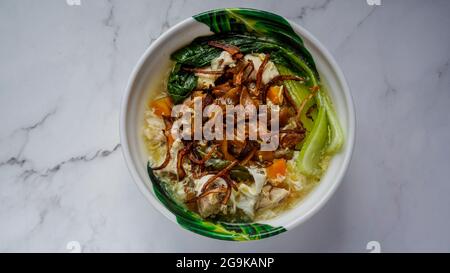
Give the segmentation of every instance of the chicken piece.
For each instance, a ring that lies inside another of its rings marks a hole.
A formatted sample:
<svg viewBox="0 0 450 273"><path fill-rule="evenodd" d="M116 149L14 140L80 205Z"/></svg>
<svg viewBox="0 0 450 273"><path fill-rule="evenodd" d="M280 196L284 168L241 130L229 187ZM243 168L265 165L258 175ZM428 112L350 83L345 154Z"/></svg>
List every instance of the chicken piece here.
<svg viewBox="0 0 450 273"><path fill-rule="evenodd" d="M243 57L247 61L251 60L252 61L254 65L254 69L250 75L249 78L252 80L256 80L256 76L260 66L265 58L265 54L260 54L256 55L250 54L248 54ZM275 65L272 61L269 61L264 67L264 71L262 75L262 84L266 84L275 77L279 75L279 73Z"/></svg>
<svg viewBox="0 0 450 273"><path fill-rule="evenodd" d="M272 208L276 206L284 199L289 195L289 191L285 189L276 187L272 187L271 185L267 185L263 187L263 188L260 199L258 205L257 209L267 209Z"/></svg>
<svg viewBox="0 0 450 273"><path fill-rule="evenodd" d="M219 177L208 190L212 190L216 192L205 195L207 196L200 197L197 201L197 205L199 214L204 218L217 214L222 211L222 207L223 193L218 191L221 189L226 188L227 184L226 181ZM214 175L210 174L199 178L201 179L194 180L194 190L199 197L203 192L201 190L206 182Z"/></svg>
<svg viewBox="0 0 450 273"><path fill-rule="evenodd" d="M201 216L204 218L214 215L220 212L221 208L221 201L218 193L213 193L201 198L197 201L198 210Z"/></svg>

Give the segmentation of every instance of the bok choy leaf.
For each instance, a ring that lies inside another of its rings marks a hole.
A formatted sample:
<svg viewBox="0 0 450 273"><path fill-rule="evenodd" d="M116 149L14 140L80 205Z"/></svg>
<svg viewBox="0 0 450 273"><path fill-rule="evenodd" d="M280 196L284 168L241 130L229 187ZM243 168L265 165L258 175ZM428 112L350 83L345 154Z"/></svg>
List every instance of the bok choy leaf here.
<svg viewBox="0 0 450 273"><path fill-rule="evenodd" d="M197 77L192 73L187 72L180 69L180 65L176 65L169 77L167 87L168 93L173 100L175 104L181 103L184 99L188 97L197 84Z"/></svg>

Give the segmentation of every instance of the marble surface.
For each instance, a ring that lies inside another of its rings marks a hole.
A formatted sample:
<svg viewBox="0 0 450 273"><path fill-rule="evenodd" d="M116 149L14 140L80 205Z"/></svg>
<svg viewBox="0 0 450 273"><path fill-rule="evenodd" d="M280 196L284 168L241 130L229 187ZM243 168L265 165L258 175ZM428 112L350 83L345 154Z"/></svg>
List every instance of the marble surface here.
<svg viewBox="0 0 450 273"><path fill-rule="evenodd" d="M81 6L69 6L65 0L1 0L0 9L0 251L50 251L67 252L68 242L78 241L82 251L143 251L147 252L200 251L210 252L227 251L261 252L310 251L318 252L341 251L367 252L366 245L369 241L379 241L382 251L450 251L450 70L450 1L382 0L382 6L370 6L363 0L348 0L207 1L81 0ZM324 208L306 223L292 231L267 240L239 244L208 239L181 229L157 212L143 197L133 182L124 163L119 142L118 122L119 108L129 74L144 50L163 32L182 19L204 10L226 6L249 6L276 12L304 26L328 47L344 70L353 94L357 113L357 136L353 160L341 186Z"/></svg>

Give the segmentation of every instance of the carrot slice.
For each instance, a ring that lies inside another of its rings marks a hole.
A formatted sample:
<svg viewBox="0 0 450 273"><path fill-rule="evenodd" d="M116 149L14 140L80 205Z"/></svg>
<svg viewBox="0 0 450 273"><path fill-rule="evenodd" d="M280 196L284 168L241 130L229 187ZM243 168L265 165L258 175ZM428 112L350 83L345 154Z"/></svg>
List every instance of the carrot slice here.
<svg viewBox="0 0 450 273"><path fill-rule="evenodd" d="M161 117L164 116L170 116L171 114L172 106L172 102L170 98L168 97L165 97L151 101L149 106L154 110L155 114Z"/></svg>
<svg viewBox="0 0 450 273"><path fill-rule="evenodd" d="M272 162L274 163L266 168L267 175L270 180L275 180L279 177L283 177L286 176L287 168L286 160L284 159L276 159Z"/></svg>
<svg viewBox="0 0 450 273"><path fill-rule="evenodd" d="M269 99L273 104L280 105L283 103L283 87L281 86L271 86L268 91L267 94L267 99Z"/></svg>

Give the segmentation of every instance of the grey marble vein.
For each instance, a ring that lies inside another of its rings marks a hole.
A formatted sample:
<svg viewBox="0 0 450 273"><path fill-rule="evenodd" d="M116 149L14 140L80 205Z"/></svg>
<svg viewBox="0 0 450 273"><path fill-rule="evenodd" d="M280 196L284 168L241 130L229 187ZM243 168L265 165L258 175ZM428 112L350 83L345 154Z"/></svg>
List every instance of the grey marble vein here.
<svg viewBox="0 0 450 273"><path fill-rule="evenodd" d="M12 165L17 165L21 167L28 162L28 160L23 158L22 157L23 150L24 150L28 143L30 137L30 133L34 130L39 128L44 125L45 122L52 116L56 113L57 109L55 108L49 112L44 115L41 119L34 123L17 129L11 134L13 138L16 134L21 133L25 134L23 143L20 146L20 148L16 155L3 162L0 162L0 167L7 165L14 166Z"/></svg>
<svg viewBox="0 0 450 273"><path fill-rule="evenodd" d="M444 65L440 66L437 72L438 76L438 78L442 78L444 75L448 73L450 62L450 60L447 60Z"/></svg>
<svg viewBox="0 0 450 273"><path fill-rule="evenodd" d="M296 17L301 20L302 20L312 12L321 11L325 11L332 1L333 0L323 0L322 2L320 1L314 1L314 4L309 5L301 7L299 15Z"/></svg>
<svg viewBox="0 0 450 273"><path fill-rule="evenodd" d="M386 85L386 89L385 94L387 96L394 95L398 92L396 88L392 85L392 82L391 84L385 75L384 77L384 81Z"/></svg>
<svg viewBox="0 0 450 273"><path fill-rule="evenodd" d="M47 120L48 119L55 114L56 114L57 110L56 108L55 108L43 116L40 120L33 124L25 127L18 129L24 131L28 133L28 132L37 128L43 125Z"/></svg>
<svg viewBox="0 0 450 273"><path fill-rule="evenodd" d="M11 157L11 158L4 162L0 162L0 167L7 165L13 166L14 165L19 165L21 167L28 161L25 159L19 159L15 157Z"/></svg>
<svg viewBox="0 0 450 273"><path fill-rule="evenodd" d="M36 175L42 177L47 177L52 175L60 171L62 167L66 165L75 163L80 162L88 163L99 158L104 158L109 156L113 153L117 151L121 146L120 144L116 144L111 150L100 149L96 151L93 155L86 155L88 154L72 157L66 160L60 162L53 166L42 171L38 170L32 168L24 170L20 176L25 180L26 180L32 176ZM24 162L28 162L25 159Z"/></svg>
<svg viewBox="0 0 450 273"><path fill-rule="evenodd" d="M170 27L169 20L169 16L173 6L174 0L170 0L167 8L165 12L164 21L162 23L160 30L160 34L161 34Z"/></svg>
<svg viewBox="0 0 450 273"><path fill-rule="evenodd" d="M106 17L103 21L106 27L112 28L113 30L113 36L112 40L113 46L116 50L117 48L117 41L119 37L120 26L116 23L115 14L115 6L113 0L107 0L107 2L109 6L109 12L107 18Z"/></svg>
<svg viewBox="0 0 450 273"><path fill-rule="evenodd" d="M380 9L380 7L375 7L377 6L373 7L372 7L368 13L362 19L358 21L354 28L352 29L348 35L343 38L338 48L338 49L341 48L360 30L363 25L377 10L378 9Z"/></svg>

